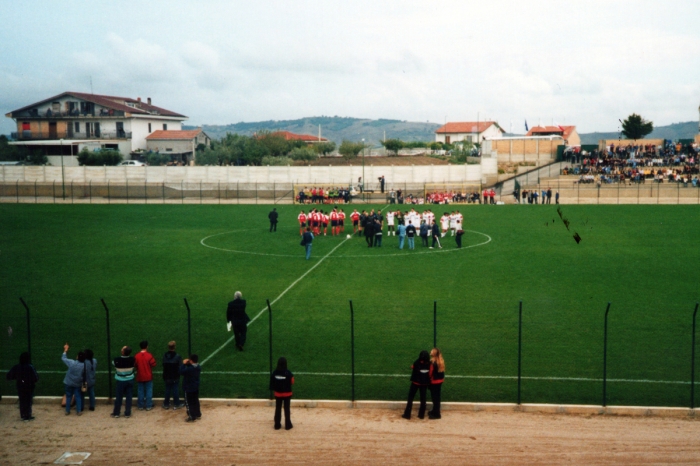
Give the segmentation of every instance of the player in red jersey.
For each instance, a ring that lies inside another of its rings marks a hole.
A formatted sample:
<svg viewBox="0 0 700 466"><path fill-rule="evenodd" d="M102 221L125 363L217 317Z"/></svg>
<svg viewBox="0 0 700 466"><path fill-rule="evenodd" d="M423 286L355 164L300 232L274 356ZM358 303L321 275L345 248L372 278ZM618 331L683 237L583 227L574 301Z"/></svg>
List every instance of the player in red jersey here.
<svg viewBox="0 0 700 466"><path fill-rule="evenodd" d="M354 209L350 216L353 226L353 234L357 233L357 229L358 229L360 215L356 209Z"/></svg>
<svg viewBox="0 0 700 466"><path fill-rule="evenodd" d="M334 208L331 212L330 215L331 228L332 236L334 236L338 234L339 233L338 228L338 222L339 218L338 214L337 209Z"/></svg>
<svg viewBox="0 0 700 466"><path fill-rule="evenodd" d="M338 213L339 217L339 231L340 233L344 233L344 223L346 216L344 212L345 211L340 210Z"/></svg>
<svg viewBox="0 0 700 466"><path fill-rule="evenodd" d="M300 236L303 235L306 225L307 217L303 210L302 210L298 216L298 220L300 225Z"/></svg>
<svg viewBox="0 0 700 466"><path fill-rule="evenodd" d="M321 220L323 224L323 234L325 237L327 233L327 229L329 221L329 216L322 211L321 212Z"/></svg>

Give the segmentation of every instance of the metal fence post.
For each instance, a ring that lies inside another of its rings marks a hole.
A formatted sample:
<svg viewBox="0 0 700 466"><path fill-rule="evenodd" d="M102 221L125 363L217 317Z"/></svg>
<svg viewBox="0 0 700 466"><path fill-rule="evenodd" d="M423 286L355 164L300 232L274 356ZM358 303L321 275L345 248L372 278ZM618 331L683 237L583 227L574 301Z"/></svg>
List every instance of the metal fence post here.
<svg viewBox="0 0 700 466"><path fill-rule="evenodd" d="M258 203L258 182L256 182L255 185L255 200L256 206Z"/></svg>
<svg viewBox="0 0 700 466"><path fill-rule="evenodd" d="M696 302L695 310L694 310L692 322L692 340L691 363L691 388L690 405L690 409L694 409L694 393L695 371L695 348L696 326L696 318L698 310L698 303Z"/></svg>
<svg viewBox="0 0 700 466"><path fill-rule="evenodd" d="M199 191L200 197L200 206L202 203L202 182L200 179L200 187Z"/></svg>
<svg viewBox="0 0 700 466"><path fill-rule="evenodd" d="M604 323L604 350L603 373L603 393L602 406L605 407L607 402L607 395L606 391L607 387L607 345L608 323L608 315L611 303L609 302L606 309Z"/></svg>
<svg viewBox="0 0 700 466"><path fill-rule="evenodd" d="M191 331L191 312L190 307L186 298L187 297L183 298L187 311L187 316L188 338L188 355L194 354L192 352Z"/></svg>
<svg viewBox="0 0 700 466"><path fill-rule="evenodd" d="M71 181L71 204L74 204L74 181Z"/></svg>
<svg viewBox="0 0 700 466"><path fill-rule="evenodd" d="M185 180L181 181L181 203L184 204L184 181Z"/></svg>
<svg viewBox="0 0 700 466"><path fill-rule="evenodd" d="M30 310L28 306L21 296L19 299L25 308L26 310L27 332L27 350L31 355L31 340L30 319Z"/></svg>
<svg viewBox="0 0 700 466"><path fill-rule="evenodd" d="M19 182L17 179L16 184L16 202L18 205L19 201Z"/></svg>
<svg viewBox="0 0 700 466"><path fill-rule="evenodd" d="M354 339L354 310L352 300L349 301L350 307L351 333L351 401L354 402L355 400L355 362Z"/></svg>
<svg viewBox="0 0 700 466"><path fill-rule="evenodd" d="M522 300L519 303L519 317L518 340L518 357L517 390L517 404L520 405L521 403L521 376L522 342Z"/></svg>
<svg viewBox="0 0 700 466"><path fill-rule="evenodd" d="M273 339L272 324L272 312L270 302L268 298L266 301L268 309L269 325L269 371L271 375L273 368L273 348L272 343ZM270 390L270 399L273 399L273 392L274 391Z"/></svg>
<svg viewBox="0 0 700 466"><path fill-rule="evenodd" d="M165 204L165 184L166 183L162 182L162 194L163 204Z"/></svg>
<svg viewBox="0 0 700 466"><path fill-rule="evenodd" d="M148 199L147 182L148 181L144 180L144 196L145 204L147 204Z"/></svg>
<svg viewBox="0 0 700 466"><path fill-rule="evenodd" d="M221 183L222 182L218 181L218 190L217 194L219 206L221 203Z"/></svg>
<svg viewBox="0 0 700 466"><path fill-rule="evenodd" d="M129 201L129 197L128 182L128 178L125 180L126 184L126 202L128 205Z"/></svg>
<svg viewBox="0 0 700 466"><path fill-rule="evenodd" d="M108 397L111 402L112 396L112 382L111 369L112 365L111 352L111 340L110 323L109 310L103 298L100 299L106 312L106 321L107 343L107 357L108 377Z"/></svg>
<svg viewBox="0 0 700 466"><path fill-rule="evenodd" d="M55 180L53 180L52 184L53 202L55 205L56 201L55 184Z"/></svg>
<svg viewBox="0 0 700 466"><path fill-rule="evenodd" d="M433 328L434 332L433 339L433 347L436 348L437 346L437 301L434 301L433 318Z"/></svg>
<svg viewBox="0 0 700 466"><path fill-rule="evenodd" d="M91 184L91 180L89 180L89 199L90 205L92 202L92 193Z"/></svg>
<svg viewBox="0 0 700 466"><path fill-rule="evenodd" d="M38 198L37 187L37 183L36 179L34 184L35 198L35 204L38 203Z"/></svg>

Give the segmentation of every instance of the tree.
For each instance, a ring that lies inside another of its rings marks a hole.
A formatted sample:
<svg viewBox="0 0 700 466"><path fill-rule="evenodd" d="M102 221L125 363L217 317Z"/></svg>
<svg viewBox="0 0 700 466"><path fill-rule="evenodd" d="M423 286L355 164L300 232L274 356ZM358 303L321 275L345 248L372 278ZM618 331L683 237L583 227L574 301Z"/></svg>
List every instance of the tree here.
<svg viewBox="0 0 700 466"><path fill-rule="evenodd" d="M356 158L358 155L366 146L362 143L355 143L347 140L343 140L338 150L339 152L346 160L350 160Z"/></svg>
<svg viewBox="0 0 700 466"><path fill-rule="evenodd" d="M406 145L399 139L388 139L382 142L382 144L389 153L389 155L398 156L398 151Z"/></svg>
<svg viewBox="0 0 700 466"><path fill-rule="evenodd" d="M324 156L329 154L335 150L336 146L335 142L331 141L327 142L317 143L313 145L314 150L319 154L325 155Z"/></svg>
<svg viewBox="0 0 700 466"><path fill-rule="evenodd" d="M653 131L653 122L644 120L640 115L633 113L627 119L622 122L622 134L628 139L634 139L632 140L642 139Z"/></svg>
<svg viewBox="0 0 700 466"><path fill-rule="evenodd" d="M318 154L313 148L306 147L302 148L295 148L289 153L289 157L294 160L309 161L314 160L318 158Z"/></svg>
<svg viewBox="0 0 700 466"><path fill-rule="evenodd" d="M78 155L78 161L80 165L91 166L114 166L119 164L123 158L121 154L118 150L105 150L91 151L85 146Z"/></svg>

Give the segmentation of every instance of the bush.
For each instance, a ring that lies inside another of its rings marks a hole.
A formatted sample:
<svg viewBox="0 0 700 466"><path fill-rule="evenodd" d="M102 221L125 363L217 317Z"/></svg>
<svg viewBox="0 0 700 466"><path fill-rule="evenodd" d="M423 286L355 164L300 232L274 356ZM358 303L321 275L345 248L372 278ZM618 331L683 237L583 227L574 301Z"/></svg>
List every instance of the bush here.
<svg viewBox="0 0 700 466"><path fill-rule="evenodd" d="M309 161L314 160L318 158L318 153L312 148L305 147L303 148L295 148L289 153L289 157L294 160Z"/></svg>
<svg viewBox="0 0 700 466"><path fill-rule="evenodd" d="M336 146L335 142L330 141L328 142L314 144L312 147L318 154L327 155L334 151L336 147Z"/></svg>
<svg viewBox="0 0 700 466"><path fill-rule="evenodd" d="M262 157L261 166L286 166L292 164L292 159L288 157L284 156L276 156L267 156Z"/></svg>
<svg viewBox="0 0 700 466"><path fill-rule="evenodd" d="M114 166L119 164L123 159L123 157L119 151L115 150L105 150L91 151L85 146L80 152L78 156L78 161L80 165L93 166Z"/></svg>
<svg viewBox="0 0 700 466"><path fill-rule="evenodd" d="M171 160L171 156L167 154L161 154L157 152L148 152L146 159L147 163L151 166L158 166L167 165Z"/></svg>

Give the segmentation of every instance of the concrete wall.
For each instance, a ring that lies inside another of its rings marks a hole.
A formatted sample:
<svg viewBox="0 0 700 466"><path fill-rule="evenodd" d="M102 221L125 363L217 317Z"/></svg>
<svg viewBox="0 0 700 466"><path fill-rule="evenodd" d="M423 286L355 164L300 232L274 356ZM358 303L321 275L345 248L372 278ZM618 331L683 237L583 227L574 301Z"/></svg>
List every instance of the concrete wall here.
<svg viewBox="0 0 700 466"><path fill-rule="evenodd" d="M542 138L534 137L523 137L521 138L499 138L486 140L483 145L482 154L486 155L497 156L498 162L503 163L532 162L546 163L556 159L557 151L557 147L564 144L562 137L546 137Z"/></svg>
<svg viewBox="0 0 700 466"><path fill-rule="evenodd" d="M358 178L364 175L362 166L335 167L312 166L300 167L296 166L278 167L215 167L65 167L65 179L77 182L110 182L114 183L139 182L170 182L237 183L285 183L308 184L316 183L346 185L358 183ZM381 175L385 176L387 183L406 183L485 182L498 175L495 159L484 158L481 165L382 166L364 166L365 184L374 184ZM46 182L61 181L62 177L60 159L57 166L0 166L0 182Z"/></svg>

